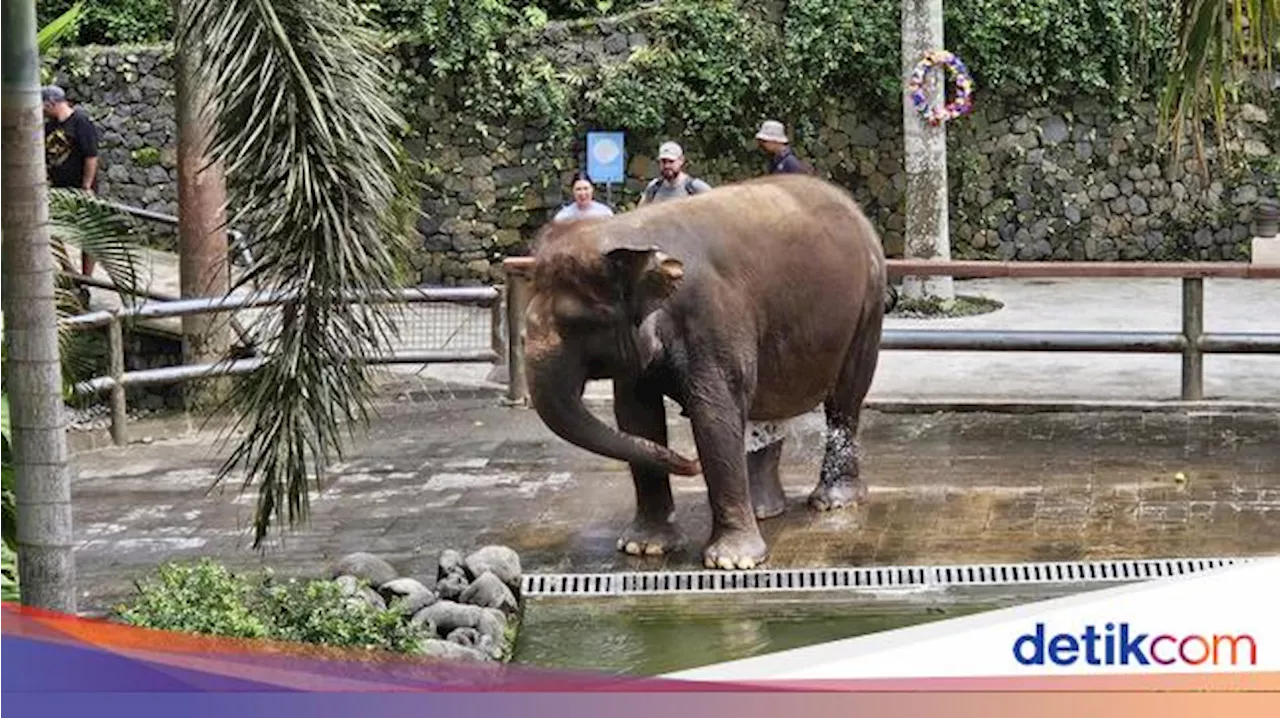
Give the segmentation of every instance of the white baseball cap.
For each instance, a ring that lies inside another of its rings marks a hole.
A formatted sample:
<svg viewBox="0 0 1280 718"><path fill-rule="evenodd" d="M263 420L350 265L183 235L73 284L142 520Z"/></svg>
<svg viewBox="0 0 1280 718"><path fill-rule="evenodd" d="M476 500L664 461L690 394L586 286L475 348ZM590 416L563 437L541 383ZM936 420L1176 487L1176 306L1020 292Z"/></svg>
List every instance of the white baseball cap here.
<svg viewBox="0 0 1280 718"><path fill-rule="evenodd" d="M659 151L659 159L680 159L683 155L682 147L674 141L669 141L662 144Z"/></svg>

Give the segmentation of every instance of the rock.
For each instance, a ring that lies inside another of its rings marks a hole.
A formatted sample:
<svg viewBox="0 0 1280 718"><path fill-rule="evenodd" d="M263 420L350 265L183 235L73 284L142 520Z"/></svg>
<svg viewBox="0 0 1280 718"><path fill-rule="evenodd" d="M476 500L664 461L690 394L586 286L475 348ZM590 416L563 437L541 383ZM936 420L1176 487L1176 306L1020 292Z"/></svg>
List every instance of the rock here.
<svg viewBox="0 0 1280 718"><path fill-rule="evenodd" d="M428 656L453 661L485 662L489 660L488 656L481 651L446 640L436 639L428 639L423 643L422 653Z"/></svg>
<svg viewBox="0 0 1280 718"><path fill-rule="evenodd" d="M355 576L349 575L342 575L333 580L340 586L343 596L354 596L358 594L360 589L359 580Z"/></svg>
<svg viewBox="0 0 1280 718"><path fill-rule="evenodd" d="M385 601L381 595L371 587L366 586L359 589L359 596L369 603L372 606L380 610L385 610L387 606Z"/></svg>
<svg viewBox="0 0 1280 718"><path fill-rule="evenodd" d="M1232 196L1232 204L1239 206L1244 205L1250 205L1256 203L1260 197L1256 186L1252 185L1245 185L1236 189Z"/></svg>
<svg viewBox="0 0 1280 718"><path fill-rule="evenodd" d="M1042 138L1046 145L1056 145L1068 139L1070 135L1068 128L1065 122L1061 117L1055 116L1049 116L1041 125Z"/></svg>
<svg viewBox="0 0 1280 718"><path fill-rule="evenodd" d="M462 627L453 630L446 636L446 640L468 647L476 647L481 638L481 634L474 628L466 627Z"/></svg>
<svg viewBox="0 0 1280 718"><path fill-rule="evenodd" d="M398 577L397 571L386 561L372 554L364 552L356 552L339 559L330 571L330 577L335 578L346 575L365 580L375 588Z"/></svg>
<svg viewBox="0 0 1280 718"><path fill-rule="evenodd" d="M436 590L437 595L442 599L454 601L459 599L468 586L469 582L465 574L460 573L452 573L437 581Z"/></svg>
<svg viewBox="0 0 1280 718"><path fill-rule="evenodd" d="M1129 211L1136 216L1142 216L1148 214L1148 206L1146 200L1140 195L1136 194L1129 197L1128 204Z"/></svg>
<svg viewBox="0 0 1280 718"><path fill-rule="evenodd" d="M487 608L494 608L510 614L515 613L518 609L518 604L511 590L492 571L485 571L469 586L461 593L460 602Z"/></svg>
<svg viewBox="0 0 1280 718"><path fill-rule="evenodd" d="M437 580L442 579L453 573L463 573L465 570L462 554L456 550L450 549L443 550L438 559Z"/></svg>
<svg viewBox="0 0 1280 718"><path fill-rule="evenodd" d="M1101 189L1099 195L1099 199L1106 201L1116 198L1121 194L1119 189L1113 182L1107 182Z"/></svg>
<svg viewBox="0 0 1280 718"><path fill-rule="evenodd" d="M492 573L514 592L518 592L522 575L522 571L518 554L508 546L490 545L481 548L467 556L465 563L468 572L471 577L478 577L487 571Z"/></svg>
<svg viewBox="0 0 1280 718"><path fill-rule="evenodd" d="M479 628L485 616L483 607L464 604L460 604L450 600L440 600L420 610L412 616L411 622L415 624L429 622L436 627L437 633L443 636L458 628Z"/></svg>
<svg viewBox="0 0 1280 718"><path fill-rule="evenodd" d="M398 578L387 582L380 586L380 592L385 596L403 597L416 593L429 591L424 585L415 579L409 578Z"/></svg>

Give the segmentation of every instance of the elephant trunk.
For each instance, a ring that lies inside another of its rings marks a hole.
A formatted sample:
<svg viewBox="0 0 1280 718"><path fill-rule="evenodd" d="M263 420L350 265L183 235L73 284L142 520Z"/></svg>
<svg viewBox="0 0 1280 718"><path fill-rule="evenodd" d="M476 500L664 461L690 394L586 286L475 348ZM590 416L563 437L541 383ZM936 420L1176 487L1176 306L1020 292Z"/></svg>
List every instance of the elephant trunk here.
<svg viewBox="0 0 1280 718"><path fill-rule="evenodd" d="M687 459L668 448L650 440L620 432L605 424L588 411L583 402L587 373L586 365L557 341L556 346L527 359L530 397L535 411L553 433L565 440L591 452L633 464L651 466L677 475L696 476L701 470L698 460Z"/></svg>

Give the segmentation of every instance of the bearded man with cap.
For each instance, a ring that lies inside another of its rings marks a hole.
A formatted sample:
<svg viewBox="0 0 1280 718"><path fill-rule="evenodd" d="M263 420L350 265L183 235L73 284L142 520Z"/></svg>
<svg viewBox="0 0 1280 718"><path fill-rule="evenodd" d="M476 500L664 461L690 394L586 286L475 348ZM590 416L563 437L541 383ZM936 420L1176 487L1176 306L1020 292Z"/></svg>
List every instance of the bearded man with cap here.
<svg viewBox="0 0 1280 718"><path fill-rule="evenodd" d="M798 158L794 153L790 145L782 123L775 120L767 120L762 125L755 137L760 148L771 155L768 171L773 174L782 173L792 173L813 174L812 168Z"/></svg>
<svg viewBox="0 0 1280 718"><path fill-rule="evenodd" d="M703 180L691 177L684 172L684 154L681 146L673 141L669 141L662 144L659 151L659 161L661 169L661 176L652 180L646 188L639 204L669 200L709 191L712 187Z"/></svg>

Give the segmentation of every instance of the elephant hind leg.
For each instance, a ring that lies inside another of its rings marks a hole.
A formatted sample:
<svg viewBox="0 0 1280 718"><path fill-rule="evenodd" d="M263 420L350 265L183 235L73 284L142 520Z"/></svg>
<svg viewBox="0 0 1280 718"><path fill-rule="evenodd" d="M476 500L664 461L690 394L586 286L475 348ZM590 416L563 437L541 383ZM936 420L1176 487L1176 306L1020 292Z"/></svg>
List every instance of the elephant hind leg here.
<svg viewBox="0 0 1280 718"><path fill-rule="evenodd" d="M869 490L861 475L858 438L861 410L872 383L878 359L883 313L877 309L864 316L845 359L835 387L824 403L827 428L826 446L819 481L807 500L811 508L822 511L840 508L865 501Z"/></svg>
<svg viewBox="0 0 1280 718"><path fill-rule="evenodd" d="M761 520L771 518L784 513L786 509L786 500L779 473L779 464L785 439L781 439L746 454L752 502L756 519Z"/></svg>

